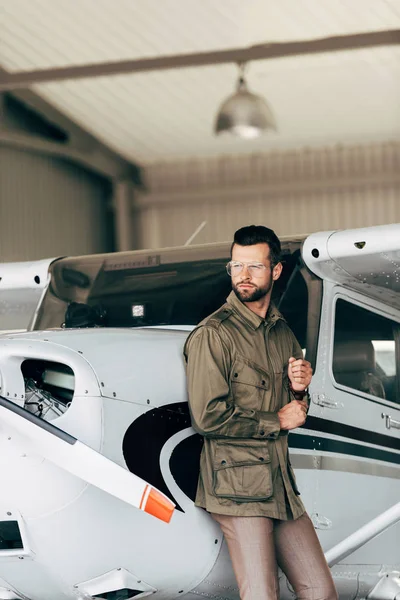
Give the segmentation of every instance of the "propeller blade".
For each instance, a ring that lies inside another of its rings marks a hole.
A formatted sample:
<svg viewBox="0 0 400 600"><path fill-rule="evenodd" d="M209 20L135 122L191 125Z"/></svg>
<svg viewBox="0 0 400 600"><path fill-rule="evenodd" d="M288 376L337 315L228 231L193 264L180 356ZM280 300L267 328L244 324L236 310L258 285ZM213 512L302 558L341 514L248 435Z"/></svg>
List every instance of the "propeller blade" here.
<svg viewBox="0 0 400 600"><path fill-rule="evenodd" d="M109 459L78 440L74 437L50 423L41 419L18 405L0 396L0 416L2 421L10 426L16 431L29 439L35 452L72 474L125 502L164 521L169 523L175 508L175 504L161 492L136 475L121 467Z"/></svg>

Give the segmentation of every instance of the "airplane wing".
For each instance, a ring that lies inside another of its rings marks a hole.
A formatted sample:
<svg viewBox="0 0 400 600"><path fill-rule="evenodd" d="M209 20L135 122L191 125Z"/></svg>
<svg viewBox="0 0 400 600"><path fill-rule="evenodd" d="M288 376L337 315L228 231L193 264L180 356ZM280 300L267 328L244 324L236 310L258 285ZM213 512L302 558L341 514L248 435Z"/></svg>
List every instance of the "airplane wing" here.
<svg viewBox="0 0 400 600"><path fill-rule="evenodd" d="M349 230L321 232L309 235L302 246L302 256L309 269L320 277L355 290L388 304L393 307L400 308L400 223Z"/></svg>
<svg viewBox="0 0 400 600"><path fill-rule="evenodd" d="M139 477L121 467L109 459L78 440L69 434L48 422L43 420L16 404L0 396L0 415L3 422L10 426L19 434L29 439L32 450L63 469L87 482L141 510L150 514L169 524L176 505L161 492Z"/></svg>

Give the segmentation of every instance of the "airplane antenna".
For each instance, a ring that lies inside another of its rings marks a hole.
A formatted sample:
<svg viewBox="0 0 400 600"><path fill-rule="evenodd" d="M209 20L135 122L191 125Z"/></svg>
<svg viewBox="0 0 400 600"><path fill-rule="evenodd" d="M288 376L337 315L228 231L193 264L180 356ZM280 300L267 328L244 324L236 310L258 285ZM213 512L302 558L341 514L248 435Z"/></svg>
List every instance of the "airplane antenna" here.
<svg viewBox="0 0 400 600"><path fill-rule="evenodd" d="M193 233L188 239L185 243L184 246L187 246L191 244L194 239L202 230L206 225L207 223L207 221L203 221L197 228Z"/></svg>

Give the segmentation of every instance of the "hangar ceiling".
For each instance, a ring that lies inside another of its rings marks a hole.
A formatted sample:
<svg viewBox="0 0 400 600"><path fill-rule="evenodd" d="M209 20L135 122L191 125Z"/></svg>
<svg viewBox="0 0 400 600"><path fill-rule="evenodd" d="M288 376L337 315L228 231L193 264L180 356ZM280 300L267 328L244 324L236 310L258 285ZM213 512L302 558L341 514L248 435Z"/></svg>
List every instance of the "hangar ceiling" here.
<svg viewBox="0 0 400 600"><path fill-rule="evenodd" d="M266 98L275 115L279 130L253 141L227 137L216 138L213 134L214 119L219 105L234 89L237 76L236 64L226 64L71 79L33 84L33 91L128 161L145 165L158 161L203 156L246 153L340 143L365 143L400 138L400 45L376 47L254 61L248 65L247 76L250 89ZM192 0L8 0L0 0L0 66L9 73L147 58L249 47L257 44L306 40L400 28L400 0Z"/></svg>

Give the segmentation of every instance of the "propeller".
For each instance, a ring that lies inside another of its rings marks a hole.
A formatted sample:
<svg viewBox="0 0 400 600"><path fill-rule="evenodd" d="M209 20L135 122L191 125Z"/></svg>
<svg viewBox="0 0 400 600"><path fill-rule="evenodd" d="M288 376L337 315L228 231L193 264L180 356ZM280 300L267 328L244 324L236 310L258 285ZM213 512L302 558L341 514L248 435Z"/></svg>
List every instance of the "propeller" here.
<svg viewBox="0 0 400 600"><path fill-rule="evenodd" d="M0 395L0 415L2 422L10 426L20 434L29 439L34 451L61 468L85 481L141 510L150 514L169 524L176 505L161 492L136 475L126 470L95 450L84 444L71 435L48 422L43 420L11 401Z"/></svg>

